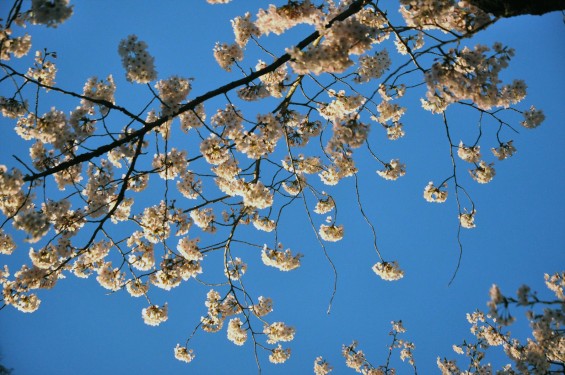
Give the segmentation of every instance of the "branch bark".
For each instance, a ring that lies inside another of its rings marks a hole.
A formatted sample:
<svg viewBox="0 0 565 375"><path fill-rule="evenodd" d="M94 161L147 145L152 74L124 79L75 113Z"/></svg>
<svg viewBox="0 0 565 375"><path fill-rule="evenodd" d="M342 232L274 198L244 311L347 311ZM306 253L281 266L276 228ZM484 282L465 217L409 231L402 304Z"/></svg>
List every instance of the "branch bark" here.
<svg viewBox="0 0 565 375"><path fill-rule="evenodd" d="M496 17L506 18L523 15L541 15L555 11L561 11L565 10L565 0L469 0L470 3L478 7L484 11L493 15Z"/></svg>

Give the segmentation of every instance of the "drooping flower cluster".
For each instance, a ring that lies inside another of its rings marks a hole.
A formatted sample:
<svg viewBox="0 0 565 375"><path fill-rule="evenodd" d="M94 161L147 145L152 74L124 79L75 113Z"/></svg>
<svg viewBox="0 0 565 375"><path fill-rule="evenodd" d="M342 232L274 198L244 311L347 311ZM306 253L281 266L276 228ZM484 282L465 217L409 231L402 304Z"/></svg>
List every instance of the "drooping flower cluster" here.
<svg viewBox="0 0 565 375"><path fill-rule="evenodd" d="M269 356L269 361L272 363L276 364L280 364L285 362L289 359L291 354L291 348L283 349L280 344L278 344L277 348L273 349L270 355Z"/></svg>
<svg viewBox="0 0 565 375"><path fill-rule="evenodd" d="M152 305L142 310L142 316L145 323L152 326L157 326L168 319L167 308L167 304L164 304L162 308L156 305Z"/></svg>
<svg viewBox="0 0 565 375"><path fill-rule="evenodd" d="M505 143L501 143L499 147L497 148L493 148L491 149L494 156L498 158L498 160L504 160L512 156L516 151L516 149L513 144L512 140Z"/></svg>
<svg viewBox="0 0 565 375"><path fill-rule="evenodd" d="M193 355L193 349L189 350L185 347L181 347L180 344L176 344L178 345L174 348L174 354L175 358L181 361L188 363L192 362L192 361L195 357L194 353Z"/></svg>
<svg viewBox="0 0 565 375"><path fill-rule="evenodd" d="M479 165L474 169L469 171L472 178L479 183L484 184L490 182L494 178L495 174L495 170L491 163L490 165L483 161L480 161Z"/></svg>
<svg viewBox="0 0 565 375"><path fill-rule="evenodd" d="M282 271L290 271L295 269L300 266L300 259L303 255L299 253L295 255L293 255L290 249L282 251L282 244L279 244L280 250L267 248L266 244L263 248L261 255L262 260L265 265L274 267Z"/></svg>
<svg viewBox="0 0 565 375"><path fill-rule="evenodd" d="M329 225L321 224L319 231L320 237L324 240L330 242L336 242L342 239L344 235L344 229L343 225Z"/></svg>
<svg viewBox="0 0 565 375"><path fill-rule="evenodd" d="M377 174L387 180L395 180L402 176L404 176L406 172L405 168L405 164L401 163L398 159L394 159L384 165L385 169L376 171Z"/></svg>
<svg viewBox="0 0 565 375"><path fill-rule="evenodd" d="M329 374L332 370L333 369L328 362L321 357L317 357L314 362L314 374L317 375L325 375Z"/></svg>
<svg viewBox="0 0 565 375"><path fill-rule="evenodd" d="M480 158L481 158L480 150L480 146L477 145L473 146L468 146L464 145L462 141L461 141L458 148L458 155L461 159L470 163L474 163L479 162Z"/></svg>
<svg viewBox="0 0 565 375"><path fill-rule="evenodd" d="M440 188L446 188L447 184L445 183L438 187L434 186L432 181L430 181L424 190L424 197L426 201L431 202L442 203L446 201L448 194L447 190L440 190Z"/></svg>
<svg viewBox="0 0 565 375"><path fill-rule="evenodd" d="M404 277L404 272L399 267L396 261L391 262L379 262L375 264L372 268L374 272L384 280L391 281L395 281L400 279Z"/></svg>
<svg viewBox="0 0 565 375"><path fill-rule="evenodd" d="M461 213L459 216L460 223L463 228L468 228L466 229L474 228L475 226L474 220L475 218L476 210L473 209L470 213L464 212L466 213Z"/></svg>

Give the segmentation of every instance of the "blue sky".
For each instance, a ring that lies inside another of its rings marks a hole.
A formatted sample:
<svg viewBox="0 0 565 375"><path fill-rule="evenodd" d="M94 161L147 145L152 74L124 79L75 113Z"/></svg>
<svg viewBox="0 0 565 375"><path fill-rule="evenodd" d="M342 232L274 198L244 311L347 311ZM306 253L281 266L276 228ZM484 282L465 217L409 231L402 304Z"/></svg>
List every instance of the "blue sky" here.
<svg viewBox="0 0 565 375"><path fill-rule="evenodd" d="M274 312L268 316L270 321L283 321L297 329L291 359L284 365L270 365L265 352L258 353L265 374L312 373L313 358L324 356L340 375L346 371L340 348L355 339L374 365L385 362L391 320L402 319L407 329L405 339L416 343L415 360L421 374L436 373L436 356L456 358L451 346L471 337L465 314L485 307L490 286L496 282L505 293L513 294L522 283L543 292L543 274L562 271L565 264L565 130L563 126L565 77L563 73L565 25L560 13L539 17L523 17L501 21L465 44L502 42L516 49L516 55L502 79L524 78L528 86L528 98L518 106L525 110L531 103L544 110L547 120L536 130L520 129L520 134L503 133L515 143L519 153L496 165L497 176L488 185L478 185L465 174L466 165L459 163L463 184L470 192L477 207L477 228L463 232L464 255L454 284L447 286L457 263L457 209L452 195L444 205L428 204L421 196L427 181L439 182L452 173L442 119L422 110L416 96L404 97L406 138L390 143L378 128L370 133L379 152L387 160L398 157L407 164L407 174L396 182L384 181L374 171L379 167L367 158L359 158L360 193L365 211L377 229L379 247L386 259L397 260L405 272L405 278L392 284L379 279L370 269L377 260L370 232L356 206L354 178L345 179L338 187L328 188L339 204L338 223L345 224L346 238L326 247L338 270L338 288L330 316L325 313L333 286L333 273L317 241L300 203L285 211L279 233L282 244L305 255L300 269L286 274L261 265L259 252L248 247L236 247L233 252L250 264L244 280L254 296L270 296L274 302ZM39 293L43 304L35 314L23 314L8 306L0 312L0 352L4 366L15 368L14 374L174 374L256 373L256 366L251 343L238 348L226 339L225 329L213 335L200 331L189 344L197 358L189 365L174 360L172 347L185 341L205 312L204 299L208 289L191 280L168 293L152 289L157 303L169 302L169 320L157 328L144 325L140 312L147 304L120 292L109 295L91 278L83 281L72 276L60 281L54 290ZM114 75L117 85L116 102L126 107L141 109L150 93L143 86L126 83L117 51L119 41L132 33L148 43L161 79L175 74L195 78L191 98L239 77L222 71L213 60L212 49L216 41L232 42L231 19L248 11L256 12L258 2L237 0L227 6L210 6L204 0L159 2L105 1L76 3L73 17L57 29L30 28L35 49L57 50L58 86L79 92L88 77ZM1 117L0 164L16 166L12 154L27 156L28 145L13 133L13 123ZM477 113L454 110L447 113L455 142L476 137ZM267 37L264 42L276 53L303 37L306 27L284 38ZM0 255L0 262L15 270L27 258L28 245L22 242L12 257ZM68 111L78 104L50 93L44 96L42 105ZM212 254L204 263L205 276L217 281L218 256ZM270 236L245 228L240 235L259 243L273 242ZM271 111L274 101L246 107L248 113ZM484 124L490 134L481 141L484 155L493 144L492 124ZM208 116L226 103L223 97L206 104ZM522 312L513 332L523 338L527 331ZM192 146L192 141L178 131L178 143ZM410 373L409 365L398 363L398 374ZM31 55L18 63L22 70L31 63ZM504 362L496 355L488 358L498 367ZM255 66L252 58L244 66Z"/></svg>

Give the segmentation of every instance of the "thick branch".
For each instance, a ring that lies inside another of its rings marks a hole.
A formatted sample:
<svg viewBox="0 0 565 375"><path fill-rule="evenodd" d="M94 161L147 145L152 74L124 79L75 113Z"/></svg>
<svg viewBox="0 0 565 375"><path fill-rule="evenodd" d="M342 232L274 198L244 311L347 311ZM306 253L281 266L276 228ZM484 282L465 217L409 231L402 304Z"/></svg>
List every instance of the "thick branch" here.
<svg viewBox="0 0 565 375"><path fill-rule="evenodd" d="M66 169L78 164L92 159L101 156L115 148L138 139L147 133L182 113L192 110L199 104L204 102L212 98L226 93L240 86L246 85L258 78L270 72L274 71L292 58L289 54L284 54L271 64L260 70L256 71L241 79L229 83L214 90L208 92L194 99L180 108L176 113L169 117L163 117L129 134L122 138L91 151L78 155L74 158L63 162L54 167L45 170L39 173L24 176L24 181L33 181L43 177L48 176ZM367 0L356 0L351 4L349 8L331 20L326 27L330 27L335 22L344 20L360 11L367 2ZM295 46L299 49L303 49L313 42L320 36L318 30L304 39Z"/></svg>
<svg viewBox="0 0 565 375"><path fill-rule="evenodd" d="M555 11L561 11L565 10L565 0L470 0L471 3L486 12L492 14L497 17L501 17L505 18L523 15L541 15Z"/></svg>

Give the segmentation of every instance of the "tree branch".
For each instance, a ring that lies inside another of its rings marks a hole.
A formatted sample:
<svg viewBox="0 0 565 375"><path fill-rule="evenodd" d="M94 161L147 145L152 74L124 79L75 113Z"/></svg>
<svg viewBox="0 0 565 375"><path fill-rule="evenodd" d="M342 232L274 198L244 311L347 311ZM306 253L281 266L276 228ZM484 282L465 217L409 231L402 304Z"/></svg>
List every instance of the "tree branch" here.
<svg viewBox="0 0 565 375"><path fill-rule="evenodd" d="M523 15L541 15L555 11L561 11L565 10L565 0L470 0L470 3L478 7L484 11L492 14L496 17L506 18Z"/></svg>

